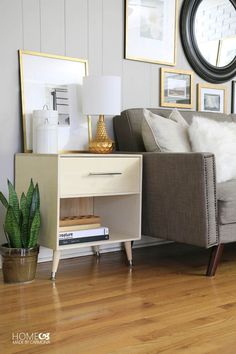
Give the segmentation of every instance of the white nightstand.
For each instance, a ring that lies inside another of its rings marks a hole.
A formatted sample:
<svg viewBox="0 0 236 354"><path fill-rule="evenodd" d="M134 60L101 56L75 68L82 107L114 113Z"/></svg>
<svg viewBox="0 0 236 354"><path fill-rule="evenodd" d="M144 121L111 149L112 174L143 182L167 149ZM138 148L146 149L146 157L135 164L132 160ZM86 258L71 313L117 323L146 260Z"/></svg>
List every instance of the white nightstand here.
<svg viewBox="0 0 236 354"><path fill-rule="evenodd" d="M17 193L27 190L31 178L39 184L41 204L42 223L39 244L53 250L52 280L55 278L61 251L71 248L78 248L92 246L98 251L98 245L124 242L128 261L132 266L132 256L131 241L141 239L141 204L142 182L142 155L117 154L105 155L81 154L61 154L57 155L35 154L17 154L15 161L15 181ZM87 214L100 215L103 225L109 227L109 240L66 245L59 245L59 217Z"/></svg>

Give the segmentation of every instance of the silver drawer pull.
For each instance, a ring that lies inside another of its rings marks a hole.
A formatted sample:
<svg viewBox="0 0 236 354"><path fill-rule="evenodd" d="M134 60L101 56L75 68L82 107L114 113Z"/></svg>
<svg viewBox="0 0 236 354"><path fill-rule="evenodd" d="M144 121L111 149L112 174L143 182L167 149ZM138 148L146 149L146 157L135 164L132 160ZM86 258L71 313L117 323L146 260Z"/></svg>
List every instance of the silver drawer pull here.
<svg viewBox="0 0 236 354"><path fill-rule="evenodd" d="M122 175L122 173L120 172L100 172L96 173L89 173L89 176L109 176L118 175Z"/></svg>

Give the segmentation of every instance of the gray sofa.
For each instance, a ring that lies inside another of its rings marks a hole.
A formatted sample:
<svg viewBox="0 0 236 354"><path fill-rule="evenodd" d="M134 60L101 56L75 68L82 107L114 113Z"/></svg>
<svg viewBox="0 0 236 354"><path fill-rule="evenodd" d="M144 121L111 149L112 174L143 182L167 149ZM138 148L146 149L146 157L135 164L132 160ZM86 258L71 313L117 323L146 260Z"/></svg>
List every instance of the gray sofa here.
<svg viewBox="0 0 236 354"><path fill-rule="evenodd" d="M236 242L236 180L217 184L215 176L215 161L213 153L209 152L203 153L151 153L145 151L141 133L141 124L143 117L142 109L137 108L123 111L120 116L114 117L113 121L117 150L132 152L143 153L143 199L142 222L142 234L164 239L212 249L211 250L206 276L214 276L223 250L224 243ZM189 111L181 111L182 116L190 123L194 115L225 121L236 121L236 115L205 113ZM172 110L168 109L150 109L153 113L168 117Z"/></svg>

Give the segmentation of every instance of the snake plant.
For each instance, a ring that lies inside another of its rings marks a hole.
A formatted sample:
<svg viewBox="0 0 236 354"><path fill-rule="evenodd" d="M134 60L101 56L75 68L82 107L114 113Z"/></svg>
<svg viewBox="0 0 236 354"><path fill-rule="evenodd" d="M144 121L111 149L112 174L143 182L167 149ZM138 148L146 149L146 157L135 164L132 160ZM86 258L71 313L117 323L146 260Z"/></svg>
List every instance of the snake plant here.
<svg viewBox="0 0 236 354"><path fill-rule="evenodd" d="M3 205L6 209L6 214L4 226L4 231L7 239L8 247L13 248L31 248L37 245L41 219L40 218L40 198L38 184L34 185L32 178L29 186L27 193L22 193L21 197L19 202L17 194L12 184L8 179L9 200L6 199L2 192L0 192L0 200Z"/></svg>

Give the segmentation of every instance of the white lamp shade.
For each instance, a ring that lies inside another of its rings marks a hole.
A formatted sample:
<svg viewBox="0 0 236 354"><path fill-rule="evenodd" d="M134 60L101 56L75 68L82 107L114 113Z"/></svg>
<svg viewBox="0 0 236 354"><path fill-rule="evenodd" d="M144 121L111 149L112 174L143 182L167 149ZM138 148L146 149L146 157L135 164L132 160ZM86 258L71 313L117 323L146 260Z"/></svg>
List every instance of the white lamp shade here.
<svg viewBox="0 0 236 354"><path fill-rule="evenodd" d="M121 81L120 77L116 76L87 76L83 78L83 113L87 115L113 115L120 114L121 106Z"/></svg>

